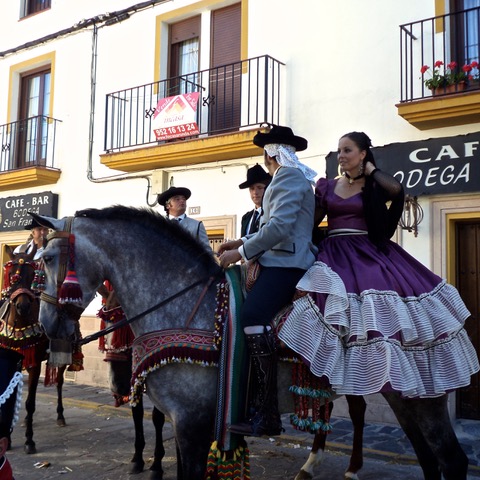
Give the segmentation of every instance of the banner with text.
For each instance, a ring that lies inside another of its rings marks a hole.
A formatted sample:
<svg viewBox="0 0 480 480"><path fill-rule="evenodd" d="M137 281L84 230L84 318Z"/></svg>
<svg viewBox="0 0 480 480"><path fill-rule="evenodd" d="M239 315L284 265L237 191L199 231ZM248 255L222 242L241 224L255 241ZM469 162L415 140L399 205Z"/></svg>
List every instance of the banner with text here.
<svg viewBox="0 0 480 480"><path fill-rule="evenodd" d="M385 146L372 148L373 155L379 168L391 174L401 182L406 193L414 196L474 192L480 192L480 132L452 137L433 138L426 140L390 144ZM339 175L337 152L331 152L326 156L327 178L333 178Z"/></svg>
<svg viewBox="0 0 480 480"><path fill-rule="evenodd" d="M42 193L28 194L20 196L0 198L0 232L5 231L23 230L28 225L32 222L32 218L28 213L29 211L38 214L57 218L58 202L58 195L51 192L40 192Z"/></svg>
<svg viewBox="0 0 480 480"><path fill-rule="evenodd" d="M158 141L197 135L199 134L199 129L196 120L196 115L199 92L193 92L160 99L155 110L152 124L155 136Z"/></svg>

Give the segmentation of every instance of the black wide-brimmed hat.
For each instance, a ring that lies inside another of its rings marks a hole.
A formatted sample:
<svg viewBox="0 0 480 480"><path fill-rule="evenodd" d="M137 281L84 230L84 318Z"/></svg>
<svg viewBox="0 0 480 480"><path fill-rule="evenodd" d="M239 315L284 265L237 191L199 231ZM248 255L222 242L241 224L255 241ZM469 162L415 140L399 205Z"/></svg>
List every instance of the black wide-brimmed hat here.
<svg viewBox="0 0 480 480"><path fill-rule="evenodd" d="M2 396L4 401L0 406L0 437L8 436L13 428L16 413L17 401L17 395L22 385L22 379L21 375L14 377L17 372L21 372L23 355L16 351L0 347L0 396Z"/></svg>
<svg viewBox="0 0 480 480"><path fill-rule="evenodd" d="M169 189L162 193L158 195L158 203L163 206L168 202L168 200L174 196L179 195L183 196L187 199L191 197L191 192L188 188L180 187L173 187L173 186L169 188Z"/></svg>
<svg viewBox="0 0 480 480"><path fill-rule="evenodd" d="M268 184L272 177L258 164L255 165L247 170L247 180L239 185L239 189L244 189L249 187L257 183Z"/></svg>
<svg viewBox="0 0 480 480"><path fill-rule="evenodd" d="M37 222L37 220L32 218L31 222L29 224L25 225L24 229L26 230L30 230L34 228L39 227L44 228L44 226Z"/></svg>
<svg viewBox="0 0 480 480"><path fill-rule="evenodd" d="M258 146L263 148L266 144L284 144L292 146L298 151L302 151L306 149L308 145L308 141L304 138L294 134L291 128L283 126L272 125L270 131L266 133L258 132L253 139L253 143Z"/></svg>

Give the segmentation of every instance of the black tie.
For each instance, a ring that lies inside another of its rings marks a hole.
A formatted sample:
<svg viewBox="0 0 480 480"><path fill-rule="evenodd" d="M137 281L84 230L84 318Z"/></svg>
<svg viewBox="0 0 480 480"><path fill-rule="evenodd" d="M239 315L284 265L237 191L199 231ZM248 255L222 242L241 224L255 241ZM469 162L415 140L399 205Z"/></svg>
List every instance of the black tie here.
<svg viewBox="0 0 480 480"><path fill-rule="evenodd" d="M260 216L258 210L255 210L253 216L249 231L249 234L257 232L259 227L259 218Z"/></svg>

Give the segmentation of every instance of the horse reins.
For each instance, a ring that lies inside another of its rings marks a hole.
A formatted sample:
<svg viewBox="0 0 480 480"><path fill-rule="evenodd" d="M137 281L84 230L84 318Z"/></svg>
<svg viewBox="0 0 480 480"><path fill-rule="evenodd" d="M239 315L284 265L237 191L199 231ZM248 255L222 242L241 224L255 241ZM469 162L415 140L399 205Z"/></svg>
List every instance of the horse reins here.
<svg viewBox="0 0 480 480"><path fill-rule="evenodd" d="M110 333L120 328L130 324L144 316L158 309L191 290L204 282L206 282L204 287L183 329L187 330L190 323L194 317L208 289L218 275L201 279L188 286L163 300L157 304L149 308L143 312L128 319L126 317L110 326L105 328L82 339L76 343L80 346L90 342Z"/></svg>

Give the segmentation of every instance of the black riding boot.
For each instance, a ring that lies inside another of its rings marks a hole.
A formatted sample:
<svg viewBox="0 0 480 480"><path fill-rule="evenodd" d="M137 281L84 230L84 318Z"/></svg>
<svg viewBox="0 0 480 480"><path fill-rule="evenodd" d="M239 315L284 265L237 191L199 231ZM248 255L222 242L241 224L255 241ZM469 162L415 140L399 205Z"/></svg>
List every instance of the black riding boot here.
<svg viewBox="0 0 480 480"><path fill-rule="evenodd" d="M255 383L256 391L255 413L247 422L233 425L230 426L229 431L233 433L248 436L260 436L264 435L273 436L280 435L283 429L278 408L277 385L277 368L276 339L272 331L265 331L264 333L256 334L247 334L246 339L251 361L252 377Z"/></svg>

